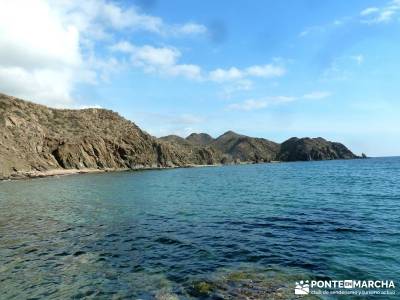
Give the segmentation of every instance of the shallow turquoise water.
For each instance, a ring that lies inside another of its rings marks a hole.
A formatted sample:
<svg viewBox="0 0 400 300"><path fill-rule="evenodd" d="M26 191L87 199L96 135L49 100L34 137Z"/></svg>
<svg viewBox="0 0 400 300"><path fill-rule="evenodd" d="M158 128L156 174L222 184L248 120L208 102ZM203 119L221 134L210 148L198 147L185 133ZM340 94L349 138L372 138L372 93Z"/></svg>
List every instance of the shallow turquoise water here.
<svg viewBox="0 0 400 300"><path fill-rule="evenodd" d="M214 283L240 272L257 275L266 274L267 280L292 290L295 279L305 277L331 279L392 279L399 285L400 271L400 158L376 158L378 159L249 165L66 176L62 177L0 183L0 299L86 298L101 299L181 299L204 298L217 299L235 288L235 282L225 282L211 293L202 293L195 285L200 282Z"/></svg>

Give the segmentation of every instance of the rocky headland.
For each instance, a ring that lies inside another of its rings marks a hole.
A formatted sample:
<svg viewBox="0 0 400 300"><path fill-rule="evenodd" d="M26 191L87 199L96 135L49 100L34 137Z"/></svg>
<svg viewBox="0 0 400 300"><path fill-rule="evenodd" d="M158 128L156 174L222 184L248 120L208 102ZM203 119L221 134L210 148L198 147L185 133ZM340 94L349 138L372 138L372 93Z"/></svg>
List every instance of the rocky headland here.
<svg viewBox="0 0 400 300"><path fill-rule="evenodd" d="M276 161L298 161L360 158L342 144L328 141L322 138L292 138L280 144L261 138L254 138L229 131L214 139L210 135L203 133L194 133L185 138L173 135L156 138L143 131L132 122L109 110L94 108L76 110L51 108L5 95L0 93L0 179L11 179L91 172L98 172L114 170L131 170L153 168L163 168L242 163L256 163Z"/></svg>

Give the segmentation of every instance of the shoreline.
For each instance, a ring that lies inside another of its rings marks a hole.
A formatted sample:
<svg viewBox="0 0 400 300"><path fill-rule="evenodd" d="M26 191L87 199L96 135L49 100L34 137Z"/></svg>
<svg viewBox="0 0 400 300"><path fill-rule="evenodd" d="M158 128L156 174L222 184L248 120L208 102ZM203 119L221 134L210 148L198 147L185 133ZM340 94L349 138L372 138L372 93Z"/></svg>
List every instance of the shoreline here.
<svg viewBox="0 0 400 300"><path fill-rule="evenodd" d="M236 165L263 164L277 164L281 163L302 162L311 162L309 161L280 161L260 162L256 162L248 161L246 162L241 162L226 164L204 164L198 165L194 164L179 166L155 167L124 168L113 168L97 169L93 168L71 169L54 169L43 171L21 171L11 174L7 177L0 178L0 182L26 180L42 178L63 176L83 174L91 174L100 173L117 172L159 170L175 169L184 168L193 168L214 167L218 167ZM334 159L337 160L357 160L361 158L361 157L350 159ZM317 160L320 161L334 161L332 160Z"/></svg>
<svg viewBox="0 0 400 300"><path fill-rule="evenodd" d="M188 168L216 167L224 166L221 164L212 164L208 165L187 165L183 166L161 167L152 167L130 168L114 168L96 169L92 168L74 169L54 169L43 171L22 171L11 174L9 177L0 179L0 182L7 181L14 181L36 179L41 178L65 176L71 175L88 174L104 173L115 172L140 171L151 170L163 170L167 169Z"/></svg>
<svg viewBox="0 0 400 300"><path fill-rule="evenodd" d="M125 169L98 169L86 168L84 169L54 169L43 171L23 171L17 172L12 174L7 178L2 179L1 181L10 181L21 180L41 178L51 177L64 176L79 174L101 173L118 171L122 171Z"/></svg>

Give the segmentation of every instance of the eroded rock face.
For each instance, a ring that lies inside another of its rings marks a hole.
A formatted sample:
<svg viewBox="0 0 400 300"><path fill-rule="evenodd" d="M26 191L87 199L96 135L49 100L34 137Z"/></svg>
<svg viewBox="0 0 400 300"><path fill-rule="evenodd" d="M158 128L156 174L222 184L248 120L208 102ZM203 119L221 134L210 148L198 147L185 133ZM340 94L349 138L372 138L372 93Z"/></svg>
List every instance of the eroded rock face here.
<svg viewBox="0 0 400 300"><path fill-rule="evenodd" d="M217 149L206 144L204 145L194 144L187 140L181 137L174 135L164 136L158 139L163 142L176 152L186 153L188 160L189 158L188 165L193 164L193 165L214 164L221 164L223 157L223 153L217 150Z"/></svg>
<svg viewBox="0 0 400 300"><path fill-rule="evenodd" d="M200 164L215 163L212 152L205 149L199 149L194 161L192 153L181 147L175 147L156 139L143 131L133 123L123 118L116 113L109 110L99 109L65 110L53 109L0 94L0 124L1 128L0 145L0 177L4 179L22 171L43 171L61 168L66 169L81 169L85 168L106 169L128 169L184 166L191 164Z"/></svg>

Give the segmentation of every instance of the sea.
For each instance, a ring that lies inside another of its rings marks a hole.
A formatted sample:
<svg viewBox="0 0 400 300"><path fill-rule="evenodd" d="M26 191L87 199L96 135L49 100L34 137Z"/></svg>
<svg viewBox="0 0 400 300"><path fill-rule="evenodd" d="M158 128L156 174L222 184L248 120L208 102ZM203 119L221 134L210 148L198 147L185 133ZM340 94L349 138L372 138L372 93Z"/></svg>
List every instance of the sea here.
<svg viewBox="0 0 400 300"><path fill-rule="evenodd" d="M53 177L38 179L0 182L0 299L145 299L165 300L188 299L400 299L400 157L366 159L258 164L121 172ZM369 288L326 288L326 283L343 280L374 282ZM395 287L388 288L377 284L392 280ZM297 293L298 286L306 288L303 295Z"/></svg>

